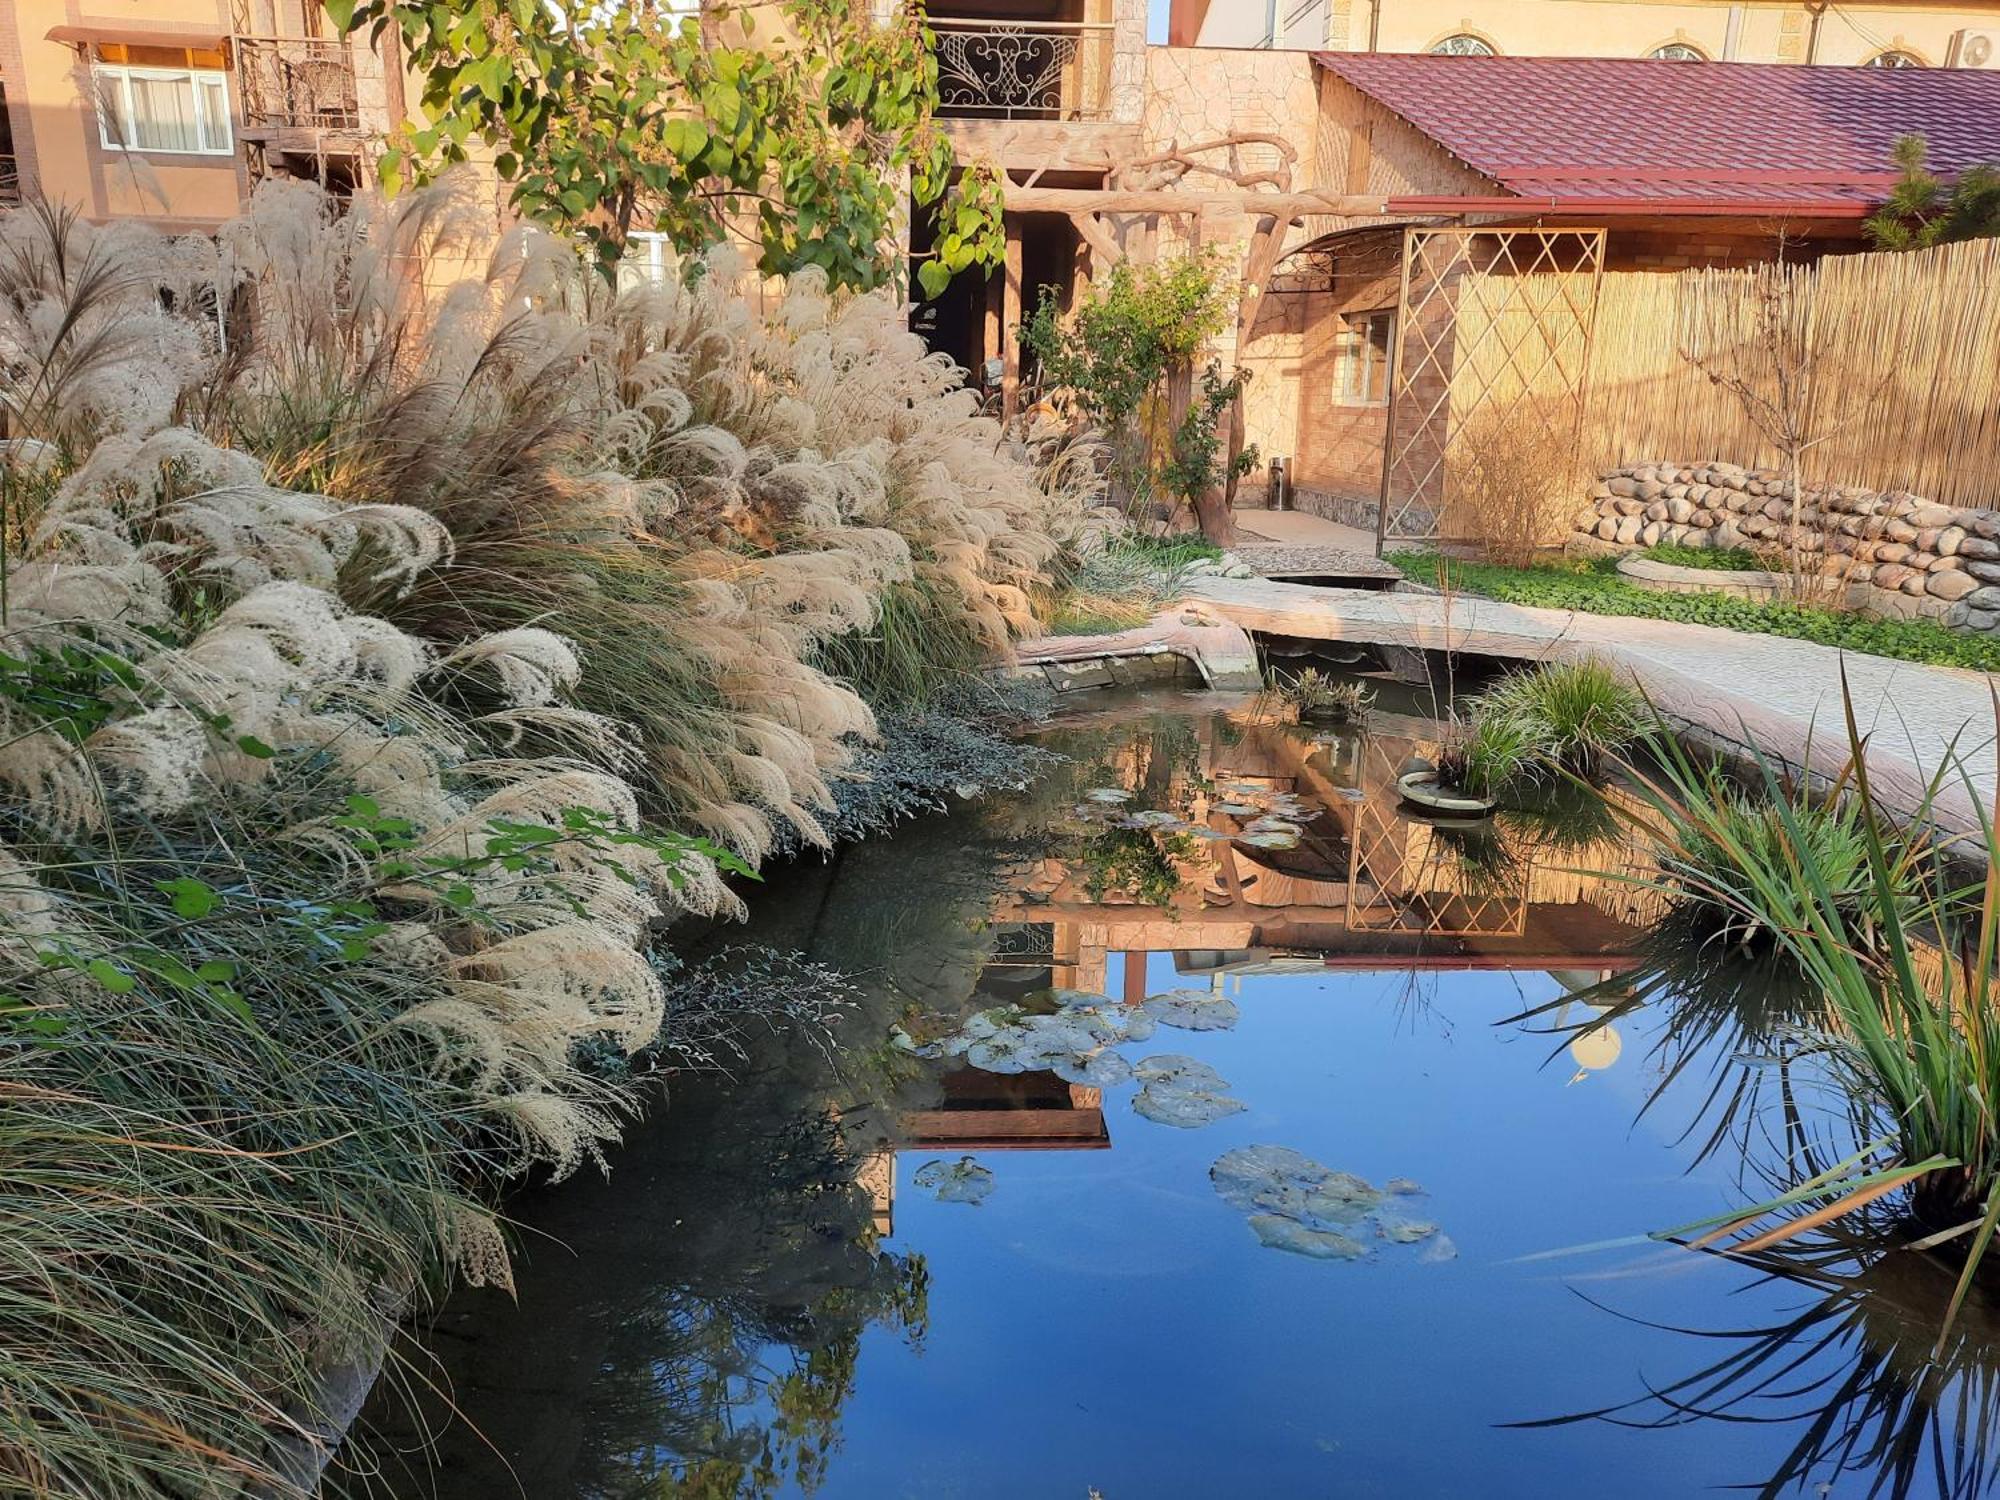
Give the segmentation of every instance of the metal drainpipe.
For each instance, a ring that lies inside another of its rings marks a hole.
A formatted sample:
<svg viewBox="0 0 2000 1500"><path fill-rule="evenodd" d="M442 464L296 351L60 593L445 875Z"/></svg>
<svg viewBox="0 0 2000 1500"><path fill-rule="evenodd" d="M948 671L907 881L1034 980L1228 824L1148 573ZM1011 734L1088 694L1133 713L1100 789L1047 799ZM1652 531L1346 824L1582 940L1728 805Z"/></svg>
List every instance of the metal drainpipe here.
<svg viewBox="0 0 2000 1500"><path fill-rule="evenodd" d="M1370 0L1370 16L1367 52L1373 53L1379 50L1379 30L1382 0Z"/></svg>
<svg viewBox="0 0 2000 1500"><path fill-rule="evenodd" d="M1829 0L1807 0L1806 8L1810 18L1810 23L1806 51L1805 64L1811 65L1817 62L1817 48L1820 36L1823 17L1828 7Z"/></svg>

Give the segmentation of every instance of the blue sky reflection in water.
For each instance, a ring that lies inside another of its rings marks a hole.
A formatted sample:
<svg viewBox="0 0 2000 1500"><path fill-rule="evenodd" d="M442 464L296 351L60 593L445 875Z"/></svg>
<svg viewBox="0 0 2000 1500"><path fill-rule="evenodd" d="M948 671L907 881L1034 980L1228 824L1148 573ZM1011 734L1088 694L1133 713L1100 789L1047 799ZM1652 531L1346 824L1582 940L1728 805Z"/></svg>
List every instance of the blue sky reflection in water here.
<svg viewBox="0 0 2000 1500"><path fill-rule="evenodd" d="M1700 1218L1765 1194L1737 1181L1742 1153L1681 1138L1717 1068L1770 1047L1727 1028L1727 986L1642 1006L1570 1049L1549 1029L1587 1019L1570 990L1610 967L1604 932L1635 933L1623 888L1568 877L1584 853L1526 814L1503 826L1506 858L1409 828L1381 790L1425 726L1385 710L1365 741L1214 713L1198 698L1162 714L1136 707L1057 737L1074 760L1028 797L930 822L774 878L744 939L802 950L859 978L866 997L833 1061L796 1037L766 1040L727 1080L688 1080L615 1157L613 1176L523 1195L518 1303L488 1290L454 1297L429 1339L465 1420L430 1411L435 1459L382 1458L391 1493L453 1500L761 1496L1159 1499L1218 1496L1685 1496L1732 1485L1807 1496L1987 1494L1982 1447L1925 1416L1920 1363L1950 1278L1919 1256L1885 1261L1856 1282L1845 1255L1827 1255L1804 1280L1646 1243L1526 1260ZM1090 1090L916 1059L881 1040L896 1022L931 1040L1024 988L1023 975L1123 997L1220 988L1241 1014L1230 1030L1169 1028L1117 1046L1127 1062L1180 1053L1215 1070L1244 1109L1190 1129L1136 1114L1137 1080ZM1209 1179L1225 1152L1279 1146L1376 1186L1419 1184L1383 1213L1437 1223L1457 1253L1377 1237L1378 1215L1342 1227L1370 1252L1360 1260L1310 1258L1268 1246ZM1530 899L1520 932L1480 903L1436 906L1501 936L1419 941L1422 966L1379 952L1402 938L1348 930L1339 886L1393 846L1380 886L1435 884L1408 852L1421 846ZM1969 1433L1991 1425L1997 1350L1991 1307L1970 1309L1936 1405L1970 1391ZM1175 830L1237 828L1215 806L1306 795L1304 849L1267 851ZM1024 1149L968 1143L967 1113L1006 1096L1055 1129ZM1806 1420L1824 1407L1863 1433L1846 1469L1794 1462ZM381 1398L370 1412L377 1452L413 1446L407 1413ZM1122 954L1118 935L1166 931L1217 949ZM1647 1395L1696 1377L1672 1399L1760 1421L1686 1417ZM1640 1113L1680 1045L1697 1055L1658 1106ZM1621 1412L1531 1430L1509 1425L1621 1407ZM1218 936L1247 912L1250 952ZM1763 985L1743 1014L1786 1013ZM1807 1113L1820 1106L1803 1072L1790 1078ZM1125 803L1086 796L1110 782L1134 791ZM1050 950L1016 951L1055 918Z"/></svg>

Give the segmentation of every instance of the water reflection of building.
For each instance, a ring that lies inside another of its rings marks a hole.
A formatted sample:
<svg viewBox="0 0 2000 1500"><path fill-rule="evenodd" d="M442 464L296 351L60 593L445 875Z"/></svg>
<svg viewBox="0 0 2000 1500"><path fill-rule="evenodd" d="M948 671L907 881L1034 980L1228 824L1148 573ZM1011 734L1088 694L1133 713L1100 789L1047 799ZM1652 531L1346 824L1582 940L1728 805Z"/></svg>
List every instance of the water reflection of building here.
<svg viewBox="0 0 2000 1500"><path fill-rule="evenodd" d="M1165 901L1143 900L1120 890L1091 891L1092 873L1078 859L1046 856L1016 866L1014 887L995 906L1002 965L1019 965L1021 982L1102 991L1111 953L1173 952L1182 973L1231 971L1291 958L1329 969L1609 970L1625 966L1631 940L1655 915L1651 894L1618 876L1639 873L1629 843L1598 806L1550 807L1474 826L1427 823L1400 802L1395 776L1409 756L1434 749L1426 721L1378 713L1367 731L1310 732L1246 716L1203 723L1198 773L1177 777L1164 804L1213 834L1240 834L1250 816L1223 811L1233 786L1298 797L1311 808L1297 848L1261 848L1241 838L1205 838L1174 855L1180 884Z"/></svg>

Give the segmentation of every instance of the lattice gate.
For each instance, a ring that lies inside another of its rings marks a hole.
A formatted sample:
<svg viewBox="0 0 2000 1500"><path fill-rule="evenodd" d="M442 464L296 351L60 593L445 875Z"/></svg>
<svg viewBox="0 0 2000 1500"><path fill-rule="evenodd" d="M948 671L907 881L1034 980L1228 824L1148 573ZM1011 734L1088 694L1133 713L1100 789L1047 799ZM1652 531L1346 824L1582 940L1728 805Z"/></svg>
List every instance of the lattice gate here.
<svg viewBox="0 0 2000 1500"><path fill-rule="evenodd" d="M1378 515L1378 552L1397 542L1447 540L1457 497L1488 482L1501 481L1498 455L1536 451L1576 466L1606 237L1604 228L1517 228L1412 227L1405 229L1400 289L1389 382Z"/></svg>

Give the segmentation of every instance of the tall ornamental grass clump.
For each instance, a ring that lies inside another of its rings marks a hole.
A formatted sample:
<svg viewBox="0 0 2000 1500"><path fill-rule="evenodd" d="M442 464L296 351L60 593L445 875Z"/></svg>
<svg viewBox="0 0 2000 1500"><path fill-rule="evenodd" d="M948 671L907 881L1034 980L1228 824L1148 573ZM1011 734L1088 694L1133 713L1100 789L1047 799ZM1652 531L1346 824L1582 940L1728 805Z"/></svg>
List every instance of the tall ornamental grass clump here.
<svg viewBox="0 0 2000 1500"><path fill-rule="evenodd" d="M1529 749L1529 760L1587 777L1596 775L1606 758L1621 751L1639 736L1649 719L1644 698L1610 663L1596 657L1574 661L1546 663L1509 675L1478 700L1478 719L1508 724L1513 737Z"/></svg>
<svg viewBox="0 0 2000 1500"><path fill-rule="evenodd" d="M579 1051L643 1049L658 1036L667 996L647 948L663 915L740 909L721 876L812 817L873 715L812 660L821 644L874 630L886 589L918 584L989 648L1030 625L1024 590L1071 500L1049 492L868 298L835 303L809 285L760 318L714 265L698 286L607 297L539 236L517 238L492 276L439 286L460 231L448 193L333 219L321 198L276 189L215 241L174 242L36 207L0 217L0 909L0 1491L52 1496L311 1492L341 1423L324 1371L381 1357L384 1322L458 1275L505 1282L508 1250L488 1203L497 1182L535 1167L559 1177L600 1156L635 1104L628 1086L578 1066Z"/></svg>
<svg viewBox="0 0 2000 1500"><path fill-rule="evenodd" d="M221 237L217 274L256 309L256 337L208 367L198 396L202 426L257 454L270 472L358 500L407 506L433 515L453 537L457 565L355 602L439 639L464 640L501 624L548 627L577 642L592 666L575 688L578 704L632 725L642 761L635 781L648 814L701 831L754 861L784 832L818 843L830 784L874 728L872 705L910 706L1038 627L1028 596L1080 519L1094 480L1059 446L1025 452L1004 438L946 359L927 354L889 294L830 297L821 278L804 274L771 298L724 251L674 269L666 283L612 290L562 241L528 226L489 246L469 205L450 185L340 215L312 188L268 184Z"/></svg>
<svg viewBox="0 0 2000 1500"><path fill-rule="evenodd" d="M1666 851L1674 881L1745 925L1769 932L1825 1009L1817 1047L1852 1102L1860 1152L1768 1203L1704 1227L1710 1240L1782 1210L1779 1226L1731 1245L1739 1251L1779 1242L1888 1196L1900 1198L1923 1246L1949 1246L1964 1259L1940 1344L1982 1265L2000 1217L2000 998L1994 976L2000 949L2000 857L1994 854L1994 820L1962 760L1948 755L1907 820L1881 803L1866 766L1866 745L1849 700L1845 711L1850 754L1845 794L1850 810L1832 821L1788 790L1781 766L1759 752L1753 761L1764 799L1757 819L1718 792L1714 773L1662 738L1652 746L1662 771L1643 786L1644 822ZM1978 812L1977 842L1941 840L1933 810L1951 785L1962 784ZM1975 855L1984 869L1969 888L1939 845L1948 856Z"/></svg>

